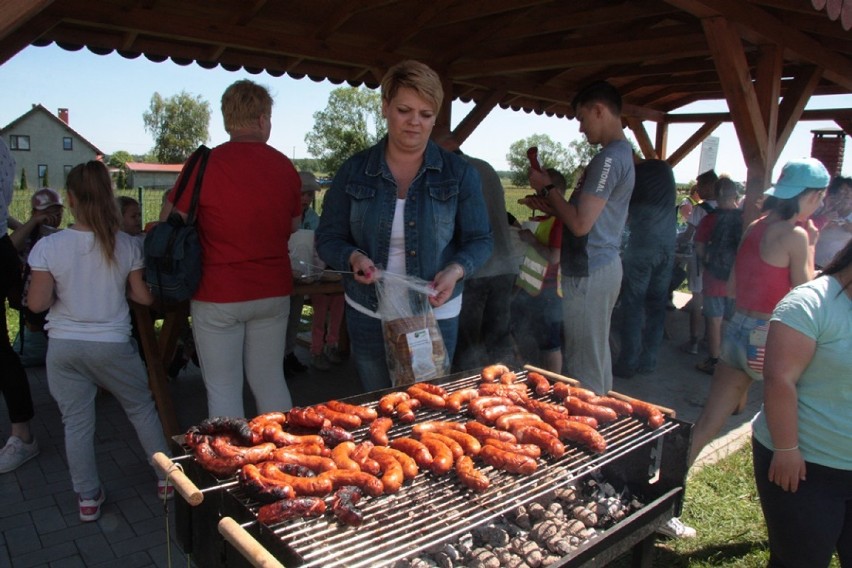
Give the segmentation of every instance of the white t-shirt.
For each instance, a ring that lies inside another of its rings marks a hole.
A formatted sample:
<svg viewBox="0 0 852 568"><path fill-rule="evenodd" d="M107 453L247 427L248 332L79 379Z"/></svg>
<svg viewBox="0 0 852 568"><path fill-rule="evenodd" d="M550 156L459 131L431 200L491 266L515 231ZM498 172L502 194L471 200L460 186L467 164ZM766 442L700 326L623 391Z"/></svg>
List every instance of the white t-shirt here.
<svg viewBox="0 0 852 568"><path fill-rule="evenodd" d="M50 338L108 342L126 342L132 329L126 294L127 281L130 271L144 268L144 258L140 241L122 232L116 233L115 264L107 264L91 232L70 228L40 239L31 252L29 258L29 263L33 271L49 271L55 280L55 300L48 313L46 329Z"/></svg>

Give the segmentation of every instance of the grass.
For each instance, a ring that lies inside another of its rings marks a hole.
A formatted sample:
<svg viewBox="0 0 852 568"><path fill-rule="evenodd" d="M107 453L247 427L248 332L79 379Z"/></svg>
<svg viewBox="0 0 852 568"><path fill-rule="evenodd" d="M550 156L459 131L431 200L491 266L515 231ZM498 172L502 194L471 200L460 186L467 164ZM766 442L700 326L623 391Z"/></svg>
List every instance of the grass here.
<svg viewBox="0 0 852 568"><path fill-rule="evenodd" d="M691 474L688 480L682 519L686 524L696 528L698 535L695 539L672 540L661 538L657 541L654 566L669 568L702 568L711 567L762 568L767 565L769 553L766 529L754 481L750 444L746 444L743 448L714 464L702 468ZM614 567L620 568L629 566L629 558L625 557L614 563ZM834 568L840 567L836 554L830 566Z"/></svg>

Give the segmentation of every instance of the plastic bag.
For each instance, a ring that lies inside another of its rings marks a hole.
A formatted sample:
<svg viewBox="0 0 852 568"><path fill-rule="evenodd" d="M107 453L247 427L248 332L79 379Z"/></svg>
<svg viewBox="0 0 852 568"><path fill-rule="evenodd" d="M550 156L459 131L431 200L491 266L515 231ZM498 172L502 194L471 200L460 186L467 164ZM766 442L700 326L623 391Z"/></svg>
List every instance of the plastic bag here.
<svg viewBox="0 0 852 568"><path fill-rule="evenodd" d="M318 279L324 269L315 265L315 249L314 245L315 231L307 229L299 229L290 235L288 246L289 255L294 279L307 283L311 283Z"/></svg>
<svg viewBox="0 0 852 568"><path fill-rule="evenodd" d="M450 362L438 324L428 300L430 293L428 283L414 277L384 273L377 283L378 312L382 320L385 339L386 358L392 385L398 387L446 375L450 369Z"/></svg>

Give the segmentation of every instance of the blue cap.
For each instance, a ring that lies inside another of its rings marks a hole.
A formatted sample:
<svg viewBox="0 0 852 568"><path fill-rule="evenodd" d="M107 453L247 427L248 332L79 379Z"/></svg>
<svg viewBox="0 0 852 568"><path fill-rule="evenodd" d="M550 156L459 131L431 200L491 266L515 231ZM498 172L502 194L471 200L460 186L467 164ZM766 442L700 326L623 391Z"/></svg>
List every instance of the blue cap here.
<svg viewBox="0 0 852 568"><path fill-rule="evenodd" d="M776 184L765 191L765 195L773 196L779 199L789 199L797 196L807 188L824 188L830 183L830 176L823 163L814 158L801 158L803 159L792 160L786 163L783 168Z"/></svg>

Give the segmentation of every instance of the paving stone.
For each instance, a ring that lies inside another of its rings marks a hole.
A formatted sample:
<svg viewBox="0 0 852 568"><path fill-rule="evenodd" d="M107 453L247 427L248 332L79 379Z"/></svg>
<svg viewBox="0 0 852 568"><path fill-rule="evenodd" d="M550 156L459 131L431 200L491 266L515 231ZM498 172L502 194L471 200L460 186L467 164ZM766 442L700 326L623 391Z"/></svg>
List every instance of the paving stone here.
<svg viewBox="0 0 852 568"><path fill-rule="evenodd" d="M67 528L67 525L58 507L54 506L33 511L31 515L33 522L38 533L42 535Z"/></svg>
<svg viewBox="0 0 852 568"><path fill-rule="evenodd" d="M112 561L115 565L119 564L115 561L116 555L113 548L101 534L95 534L75 540L75 543L81 556L88 565Z"/></svg>
<svg viewBox="0 0 852 568"><path fill-rule="evenodd" d="M33 524L30 522L17 527L8 529L4 534L10 553L13 557L36 551L42 548L42 543L36 530Z"/></svg>
<svg viewBox="0 0 852 568"><path fill-rule="evenodd" d="M79 558L77 549L74 544L69 542L56 545L50 545L30 553L21 555L12 555L12 561L15 568L28 568L43 567L55 561L65 560L75 558Z"/></svg>

